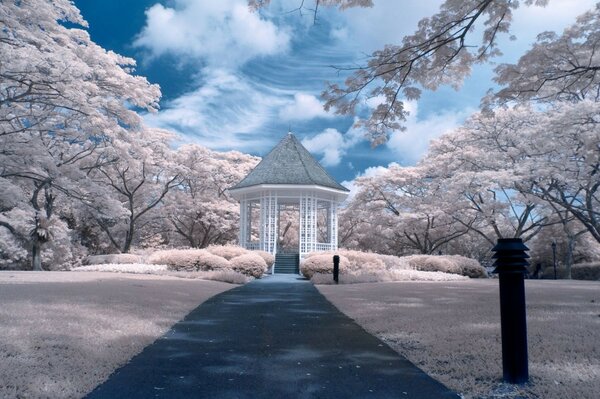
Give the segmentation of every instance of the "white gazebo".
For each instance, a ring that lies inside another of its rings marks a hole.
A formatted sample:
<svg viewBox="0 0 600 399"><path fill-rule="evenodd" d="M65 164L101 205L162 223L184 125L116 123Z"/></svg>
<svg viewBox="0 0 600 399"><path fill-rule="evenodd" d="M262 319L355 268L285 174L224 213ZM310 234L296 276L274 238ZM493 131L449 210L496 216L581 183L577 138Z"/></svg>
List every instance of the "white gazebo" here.
<svg viewBox="0 0 600 399"><path fill-rule="evenodd" d="M301 258L309 252L337 250L338 226L337 210L339 205L349 195L349 190L335 181L302 145L292 133L288 133L243 180L229 190L230 194L240 202L240 227L239 244L248 249L259 249L276 255L278 251L280 216L281 210L295 210L299 211L298 252Z"/></svg>

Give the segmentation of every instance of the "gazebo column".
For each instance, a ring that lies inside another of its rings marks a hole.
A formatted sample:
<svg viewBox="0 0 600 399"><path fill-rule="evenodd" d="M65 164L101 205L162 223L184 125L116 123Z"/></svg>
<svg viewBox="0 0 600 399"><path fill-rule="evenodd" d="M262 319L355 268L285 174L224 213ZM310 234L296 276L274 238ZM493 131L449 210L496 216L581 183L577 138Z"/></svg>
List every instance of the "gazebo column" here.
<svg viewBox="0 0 600 399"><path fill-rule="evenodd" d="M328 233L329 242L333 251L337 250L338 242L338 220L337 216L338 204L336 201L330 201L329 214L329 218L328 216L329 222Z"/></svg>
<svg viewBox="0 0 600 399"><path fill-rule="evenodd" d="M249 236L248 232L250 228L249 222L249 218L250 210L248 209L249 205L249 201L245 199L240 199L240 222L239 241L239 245L244 248L247 248L247 244L249 240Z"/></svg>
<svg viewBox="0 0 600 399"><path fill-rule="evenodd" d="M310 194L302 193L300 200L300 219L299 250L301 258L305 254L316 251L317 237L317 201L315 197L311 192Z"/></svg>
<svg viewBox="0 0 600 399"><path fill-rule="evenodd" d="M261 196L260 205L261 216L260 229L260 249L274 255L276 254L278 230L278 206L277 195L270 191Z"/></svg>

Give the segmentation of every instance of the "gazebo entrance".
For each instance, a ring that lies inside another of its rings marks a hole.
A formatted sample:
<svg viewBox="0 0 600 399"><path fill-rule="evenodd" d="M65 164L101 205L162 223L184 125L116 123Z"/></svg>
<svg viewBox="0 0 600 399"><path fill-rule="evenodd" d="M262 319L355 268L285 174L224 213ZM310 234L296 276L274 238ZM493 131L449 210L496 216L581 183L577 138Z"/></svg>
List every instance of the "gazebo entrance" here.
<svg viewBox="0 0 600 399"><path fill-rule="evenodd" d="M348 189L335 182L293 135L289 133L242 181L229 190L232 196L240 201L240 227L239 242L241 246L250 249L259 249L276 255L280 252L294 254L293 241L297 235L297 248L295 253L301 258L311 252L337 250L338 228L337 211L340 203L348 196ZM280 255L275 264L275 271L282 269L283 259ZM287 216L294 214L298 215L297 224ZM282 226L281 222L282 214L286 216L286 223Z"/></svg>

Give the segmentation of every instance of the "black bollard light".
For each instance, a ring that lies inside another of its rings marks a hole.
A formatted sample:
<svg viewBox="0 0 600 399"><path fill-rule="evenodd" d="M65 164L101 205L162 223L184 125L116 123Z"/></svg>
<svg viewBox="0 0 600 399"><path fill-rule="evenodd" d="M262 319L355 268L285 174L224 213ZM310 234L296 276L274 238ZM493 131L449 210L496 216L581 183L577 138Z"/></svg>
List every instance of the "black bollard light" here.
<svg viewBox="0 0 600 399"><path fill-rule="evenodd" d="M553 243L552 241L551 245L553 256L553 260L554 278L556 281L557 277L556 260L556 247L557 245L555 241L553 239Z"/></svg>
<svg viewBox="0 0 600 399"><path fill-rule="evenodd" d="M524 284L524 276L529 264L526 259L530 257L527 254L528 249L518 237L508 239L499 239L497 245L493 248L496 268L493 273L499 273L499 283L500 301L502 348L503 378L506 383L519 384L527 382L529 378L525 299Z"/></svg>
<svg viewBox="0 0 600 399"><path fill-rule="evenodd" d="M338 255L334 255L333 258L333 279L337 285L339 282L339 266L340 258Z"/></svg>

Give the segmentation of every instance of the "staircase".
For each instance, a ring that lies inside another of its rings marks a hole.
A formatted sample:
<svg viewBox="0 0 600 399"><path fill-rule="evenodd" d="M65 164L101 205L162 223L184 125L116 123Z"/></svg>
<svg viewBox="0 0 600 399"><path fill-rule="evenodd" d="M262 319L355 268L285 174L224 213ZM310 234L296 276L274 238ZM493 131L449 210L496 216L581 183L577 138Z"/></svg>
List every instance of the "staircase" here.
<svg viewBox="0 0 600 399"><path fill-rule="evenodd" d="M275 261L274 270L275 273L286 274L299 274L299 254L291 254L277 253Z"/></svg>

